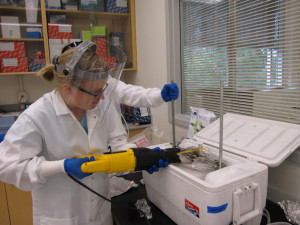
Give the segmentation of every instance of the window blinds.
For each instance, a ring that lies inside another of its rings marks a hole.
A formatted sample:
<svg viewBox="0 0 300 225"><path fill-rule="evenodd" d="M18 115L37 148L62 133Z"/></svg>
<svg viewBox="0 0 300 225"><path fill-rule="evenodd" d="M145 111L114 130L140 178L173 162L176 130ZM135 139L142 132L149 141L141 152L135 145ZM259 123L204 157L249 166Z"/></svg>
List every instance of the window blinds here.
<svg viewBox="0 0 300 225"><path fill-rule="evenodd" d="M224 99L223 103L224 113L229 112L300 124L300 0L225 0L214 3L205 3L205 0L181 0L181 22L182 90L182 113L190 113L190 106L209 109L219 116L220 102L220 81L224 80Z"/></svg>

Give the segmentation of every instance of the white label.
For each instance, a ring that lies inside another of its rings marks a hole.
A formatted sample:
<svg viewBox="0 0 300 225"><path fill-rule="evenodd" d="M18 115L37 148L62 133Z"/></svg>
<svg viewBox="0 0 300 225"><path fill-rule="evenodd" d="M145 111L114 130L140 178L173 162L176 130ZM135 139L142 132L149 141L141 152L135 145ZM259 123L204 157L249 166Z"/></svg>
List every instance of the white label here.
<svg viewBox="0 0 300 225"><path fill-rule="evenodd" d="M127 7L127 0L116 0L116 6L119 7Z"/></svg>
<svg viewBox="0 0 300 225"><path fill-rule="evenodd" d="M142 107L140 108L141 116L143 116L144 117L149 115L147 108Z"/></svg>
<svg viewBox="0 0 300 225"><path fill-rule="evenodd" d="M48 0L48 7L61 7L61 3L60 0Z"/></svg>
<svg viewBox="0 0 300 225"><path fill-rule="evenodd" d="M71 32L71 25L59 25L59 32Z"/></svg>
<svg viewBox="0 0 300 225"><path fill-rule="evenodd" d="M97 5L97 0L81 0L81 5Z"/></svg>
<svg viewBox="0 0 300 225"><path fill-rule="evenodd" d="M14 51L15 50L14 47L14 43L0 43L0 51Z"/></svg>
<svg viewBox="0 0 300 225"><path fill-rule="evenodd" d="M120 37L112 37L112 45L115 46L121 46L120 39Z"/></svg>
<svg viewBox="0 0 300 225"><path fill-rule="evenodd" d="M6 66L18 66L18 59L16 58L4 58L3 61L3 65Z"/></svg>

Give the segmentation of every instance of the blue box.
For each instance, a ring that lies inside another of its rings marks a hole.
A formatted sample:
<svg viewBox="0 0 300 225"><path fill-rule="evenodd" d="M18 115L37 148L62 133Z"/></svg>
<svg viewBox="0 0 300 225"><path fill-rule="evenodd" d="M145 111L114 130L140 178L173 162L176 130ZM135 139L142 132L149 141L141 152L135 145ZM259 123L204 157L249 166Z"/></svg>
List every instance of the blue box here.
<svg viewBox="0 0 300 225"><path fill-rule="evenodd" d="M128 13L128 7L127 0L107 0L106 3L106 10L107 12L122 13Z"/></svg>
<svg viewBox="0 0 300 225"><path fill-rule="evenodd" d="M116 62L122 62L123 58L123 54L125 51L125 34L121 32L111 32L109 35L111 41L110 54L112 57L116 57Z"/></svg>
<svg viewBox="0 0 300 225"><path fill-rule="evenodd" d="M38 64L32 63L28 63L28 71L31 72L35 72L40 70L46 65L44 64Z"/></svg>
<svg viewBox="0 0 300 225"><path fill-rule="evenodd" d="M0 144L4 139L4 135L5 137L6 133L2 134L0 134Z"/></svg>
<svg viewBox="0 0 300 225"><path fill-rule="evenodd" d="M83 10L94 11L98 11L103 12L104 10L104 0L97 0L97 1L96 5L94 0L93 1L89 0L80 0L80 9Z"/></svg>
<svg viewBox="0 0 300 225"><path fill-rule="evenodd" d="M17 117L11 116L7 117L0 117L0 143L3 140L5 135L13 123L15 122L16 118Z"/></svg>
<svg viewBox="0 0 300 225"><path fill-rule="evenodd" d="M41 33L39 32L26 32L26 38L41 38Z"/></svg>

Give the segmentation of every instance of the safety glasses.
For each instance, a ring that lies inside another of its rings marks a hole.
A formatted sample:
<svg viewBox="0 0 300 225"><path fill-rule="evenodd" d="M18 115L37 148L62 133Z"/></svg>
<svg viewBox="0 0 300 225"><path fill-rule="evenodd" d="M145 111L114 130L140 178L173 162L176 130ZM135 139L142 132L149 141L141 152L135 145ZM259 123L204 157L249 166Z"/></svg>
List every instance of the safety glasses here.
<svg viewBox="0 0 300 225"><path fill-rule="evenodd" d="M104 87L101 89L103 90L101 90L97 93L92 93L83 89L79 87L73 86L75 87L79 90L94 97L95 98L97 98L104 93L104 92L108 86L108 83L106 83Z"/></svg>

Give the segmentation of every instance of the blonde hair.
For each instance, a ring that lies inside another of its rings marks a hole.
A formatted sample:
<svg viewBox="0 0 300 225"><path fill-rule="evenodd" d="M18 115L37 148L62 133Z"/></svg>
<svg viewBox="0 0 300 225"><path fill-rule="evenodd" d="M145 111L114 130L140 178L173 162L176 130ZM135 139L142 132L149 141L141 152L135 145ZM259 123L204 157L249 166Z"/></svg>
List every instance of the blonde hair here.
<svg viewBox="0 0 300 225"><path fill-rule="evenodd" d="M75 76L67 76L63 74L56 71L55 69L55 65L53 64L48 64L40 70L37 74L40 77L50 82L54 80L56 81L56 87L59 91L60 90L63 84L68 83L74 85L80 85L83 79L79 79ZM110 69L107 63L93 51L89 49L82 55L78 63L79 70L80 69L84 71L90 71L94 72L99 71L104 72L109 70ZM58 58L58 64L66 64L69 60L73 53L76 48L72 48L61 54Z"/></svg>

